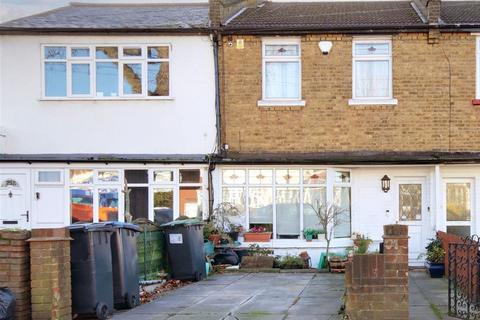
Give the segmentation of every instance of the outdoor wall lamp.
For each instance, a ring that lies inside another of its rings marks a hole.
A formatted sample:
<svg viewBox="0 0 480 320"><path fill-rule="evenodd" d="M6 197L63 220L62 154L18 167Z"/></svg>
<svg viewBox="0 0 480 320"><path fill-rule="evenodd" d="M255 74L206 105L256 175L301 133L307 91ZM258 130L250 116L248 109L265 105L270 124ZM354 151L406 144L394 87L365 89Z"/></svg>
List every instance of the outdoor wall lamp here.
<svg viewBox="0 0 480 320"><path fill-rule="evenodd" d="M390 183L391 179L386 175L385 174L381 180L382 188L382 189L386 194L390 189Z"/></svg>
<svg viewBox="0 0 480 320"><path fill-rule="evenodd" d="M319 44L318 44L321 51L324 55L328 55L333 45L331 41L320 41Z"/></svg>

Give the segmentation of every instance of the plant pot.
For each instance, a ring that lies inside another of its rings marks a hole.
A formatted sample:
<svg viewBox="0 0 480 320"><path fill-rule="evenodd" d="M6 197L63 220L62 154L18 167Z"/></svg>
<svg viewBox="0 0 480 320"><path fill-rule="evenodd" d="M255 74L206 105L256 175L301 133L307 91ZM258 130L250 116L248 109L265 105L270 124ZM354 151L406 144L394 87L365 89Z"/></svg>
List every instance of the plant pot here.
<svg viewBox="0 0 480 320"><path fill-rule="evenodd" d="M269 242L272 234L271 232L248 232L244 234L244 238L245 242Z"/></svg>
<svg viewBox="0 0 480 320"><path fill-rule="evenodd" d="M432 263L427 261L426 263L425 261L426 270L427 268L429 275L430 273L431 278L441 278L444 276L445 272L445 265L442 263Z"/></svg>
<svg viewBox="0 0 480 320"><path fill-rule="evenodd" d="M208 239L215 245L216 245L220 242L221 238L221 235L219 234L213 234L208 237Z"/></svg>
<svg viewBox="0 0 480 320"><path fill-rule="evenodd" d="M230 237L234 242L237 241L238 241L239 232L232 232L234 231L228 233L228 234Z"/></svg>
<svg viewBox="0 0 480 320"><path fill-rule="evenodd" d="M274 261L274 257L270 256L245 256L242 258L241 267L242 269L261 268L261 269L266 268L273 268Z"/></svg>
<svg viewBox="0 0 480 320"><path fill-rule="evenodd" d="M313 239L313 235L309 234L304 236L306 237L305 238L307 242L311 242Z"/></svg>

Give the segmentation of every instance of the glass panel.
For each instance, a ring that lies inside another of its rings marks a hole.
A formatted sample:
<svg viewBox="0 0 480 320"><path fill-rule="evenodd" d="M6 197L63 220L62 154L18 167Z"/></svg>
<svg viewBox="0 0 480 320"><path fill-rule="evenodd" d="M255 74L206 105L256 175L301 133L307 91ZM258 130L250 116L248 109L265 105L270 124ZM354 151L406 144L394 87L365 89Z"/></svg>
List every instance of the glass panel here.
<svg viewBox="0 0 480 320"><path fill-rule="evenodd" d="M72 64L72 94L90 94L90 64Z"/></svg>
<svg viewBox="0 0 480 320"><path fill-rule="evenodd" d="M134 183L148 183L148 171L146 170L125 170L125 178L129 184Z"/></svg>
<svg viewBox="0 0 480 320"><path fill-rule="evenodd" d="M334 232L334 238L351 237L351 218L350 187L334 187L334 204L340 208L341 212L338 218L340 223L335 227Z"/></svg>
<svg viewBox="0 0 480 320"><path fill-rule="evenodd" d="M447 233L452 234L459 236L463 238L471 235L471 227L469 226L447 226Z"/></svg>
<svg viewBox="0 0 480 320"><path fill-rule="evenodd" d="M258 187L256 188L249 188L249 202L250 224L273 224L273 192L272 188Z"/></svg>
<svg viewBox="0 0 480 320"><path fill-rule="evenodd" d="M299 56L299 45L291 44L293 45L266 45L265 48L265 56Z"/></svg>
<svg viewBox="0 0 480 320"><path fill-rule="evenodd" d="M307 169L303 170L303 183L306 184L325 184L326 182L326 170L322 169Z"/></svg>
<svg viewBox="0 0 480 320"><path fill-rule="evenodd" d="M85 57L89 57L90 56L90 52L89 48L72 48L71 51L71 56L75 58Z"/></svg>
<svg viewBox="0 0 480 320"><path fill-rule="evenodd" d="M222 196L223 202L225 202L229 203L233 205L238 209L240 213L245 214L245 188L241 187L224 187Z"/></svg>
<svg viewBox="0 0 480 320"><path fill-rule="evenodd" d="M123 65L123 94L142 94L142 64L138 63L128 63Z"/></svg>
<svg viewBox="0 0 480 320"><path fill-rule="evenodd" d="M45 65L45 96L50 97L62 97L66 96L67 92L67 87L66 82L67 84L66 73L66 63L60 62L46 62Z"/></svg>
<svg viewBox="0 0 480 320"><path fill-rule="evenodd" d="M279 99L283 98L290 99L300 99L299 87L300 79L299 62L265 62L265 98L270 99Z"/></svg>
<svg viewBox="0 0 480 320"><path fill-rule="evenodd" d="M356 44L355 47L355 54L358 55L389 55L390 53L390 45L387 43L362 43L360 44Z"/></svg>
<svg viewBox="0 0 480 320"><path fill-rule="evenodd" d="M93 222L93 190L90 188L71 188L70 193L71 203L70 201L72 223L81 222Z"/></svg>
<svg viewBox="0 0 480 320"><path fill-rule="evenodd" d="M142 55L142 49L140 48L123 48L123 56L126 57L141 57Z"/></svg>
<svg viewBox="0 0 480 320"><path fill-rule="evenodd" d="M101 63L96 63L96 95L99 97L118 96L118 64L115 62L103 62Z"/></svg>
<svg viewBox="0 0 480 320"><path fill-rule="evenodd" d="M310 228L321 229L321 227L319 223L319 219L317 215L314 210L318 210L318 208L321 204L326 205L326 187L320 187L312 188L314 187L309 187L304 189L303 195L304 211L304 229Z"/></svg>
<svg viewBox="0 0 480 320"><path fill-rule="evenodd" d="M148 62L148 96L169 96L169 62Z"/></svg>
<svg viewBox="0 0 480 320"><path fill-rule="evenodd" d="M73 184L92 184L93 182L93 170L87 169L76 169L74 170L70 170L70 182Z"/></svg>
<svg viewBox="0 0 480 320"><path fill-rule="evenodd" d="M39 171L38 174L38 182L43 183L56 183L61 182L61 172L59 171Z"/></svg>
<svg viewBox="0 0 480 320"><path fill-rule="evenodd" d="M349 183L350 181L350 172L346 171L336 171L335 174L335 182L338 183Z"/></svg>
<svg viewBox="0 0 480 320"><path fill-rule="evenodd" d="M157 223L165 223L173 220L173 209L174 193L172 188L154 188L153 192L154 196L154 221Z"/></svg>
<svg viewBox="0 0 480 320"><path fill-rule="evenodd" d="M447 183L446 197L447 207L447 221L470 221L471 213L471 204L470 183Z"/></svg>
<svg viewBox="0 0 480 320"><path fill-rule="evenodd" d="M155 170L153 174L153 180L154 182L163 183L169 183L174 181L174 174L172 170Z"/></svg>
<svg viewBox="0 0 480 320"><path fill-rule="evenodd" d="M249 180L249 184L272 184L273 180L273 175L272 170L249 170L248 173Z"/></svg>
<svg viewBox="0 0 480 320"><path fill-rule="evenodd" d="M201 187L180 187L180 194L179 198L180 202L180 216L186 216L192 218L198 218L202 219L202 208Z"/></svg>
<svg viewBox="0 0 480 320"><path fill-rule="evenodd" d="M3 188L11 187L15 188L19 188L20 186L20 185L17 180L12 179L8 179L3 181L2 182L0 186Z"/></svg>
<svg viewBox="0 0 480 320"><path fill-rule="evenodd" d="M53 47L49 46L44 48L44 55L46 60L50 60L59 59L63 60L66 59L66 47Z"/></svg>
<svg viewBox="0 0 480 320"><path fill-rule="evenodd" d="M300 234L300 188L276 188L276 216L277 238L298 238Z"/></svg>
<svg viewBox="0 0 480 320"><path fill-rule="evenodd" d="M399 184L399 205L400 221L407 221L422 220L422 184Z"/></svg>
<svg viewBox="0 0 480 320"><path fill-rule="evenodd" d="M287 169L278 170L278 168L276 171L276 183L279 184L299 184L300 182L300 171L296 169L295 170Z"/></svg>
<svg viewBox="0 0 480 320"><path fill-rule="evenodd" d="M372 98L387 98L390 96L389 81L390 74L389 65L389 61L355 61L355 93L356 97L365 98L371 97Z"/></svg>
<svg viewBox="0 0 480 320"><path fill-rule="evenodd" d="M128 223L129 220L133 221L139 218L143 218L148 219L149 198L148 193L148 187L129 187L126 195L125 196L125 219Z"/></svg>
<svg viewBox="0 0 480 320"><path fill-rule="evenodd" d="M223 170L222 173L222 178L223 184L245 184L246 180L246 174L245 170Z"/></svg>
<svg viewBox="0 0 480 320"><path fill-rule="evenodd" d="M96 58L99 59L117 59L118 57L118 48L116 47L96 47Z"/></svg>
<svg viewBox="0 0 480 320"><path fill-rule="evenodd" d="M118 182L119 180L119 172L115 170L108 171L106 170L100 170L102 171L98 171L98 181L103 182Z"/></svg>
<svg viewBox="0 0 480 320"><path fill-rule="evenodd" d="M202 181L201 177L200 170L196 169L181 169L180 171L179 169L180 175L180 183L201 183Z"/></svg>
<svg viewBox="0 0 480 320"><path fill-rule="evenodd" d="M99 222L110 221L118 221L118 214L119 194L117 189L98 189L99 199Z"/></svg>
<svg viewBox="0 0 480 320"><path fill-rule="evenodd" d="M155 47L148 47L148 58L151 59L168 59L169 57L169 47L167 46L159 46Z"/></svg>

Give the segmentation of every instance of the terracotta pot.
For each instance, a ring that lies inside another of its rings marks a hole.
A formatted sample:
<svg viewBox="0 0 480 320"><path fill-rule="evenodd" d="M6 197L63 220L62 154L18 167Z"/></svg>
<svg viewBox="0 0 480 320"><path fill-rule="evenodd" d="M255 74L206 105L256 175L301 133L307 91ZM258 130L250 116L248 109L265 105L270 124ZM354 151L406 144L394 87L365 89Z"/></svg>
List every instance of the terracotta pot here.
<svg viewBox="0 0 480 320"><path fill-rule="evenodd" d="M246 232L244 235L244 241L247 242L269 242L272 234L271 232Z"/></svg>
<svg viewBox="0 0 480 320"><path fill-rule="evenodd" d="M216 245L220 242L221 238L221 235L219 234L213 234L208 237L208 239L215 245Z"/></svg>

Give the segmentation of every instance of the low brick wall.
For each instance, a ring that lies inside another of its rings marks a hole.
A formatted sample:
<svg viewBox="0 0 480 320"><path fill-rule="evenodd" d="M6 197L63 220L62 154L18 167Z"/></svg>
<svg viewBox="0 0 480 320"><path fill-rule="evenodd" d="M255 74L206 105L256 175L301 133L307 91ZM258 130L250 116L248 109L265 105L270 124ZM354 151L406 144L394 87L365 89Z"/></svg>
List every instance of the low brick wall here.
<svg viewBox="0 0 480 320"><path fill-rule="evenodd" d="M29 245L27 241L30 237L30 232L22 230L0 230L0 287L8 287L16 296L16 301L15 318L18 320L31 319L30 281L29 254Z"/></svg>
<svg viewBox="0 0 480 320"><path fill-rule="evenodd" d="M347 263L345 276L346 292L346 300L345 305L347 314L351 320L362 319L366 320L409 319L408 305L409 301L408 284L408 227L403 225L385 225L384 230L384 254L377 254L355 255L352 261Z"/></svg>

